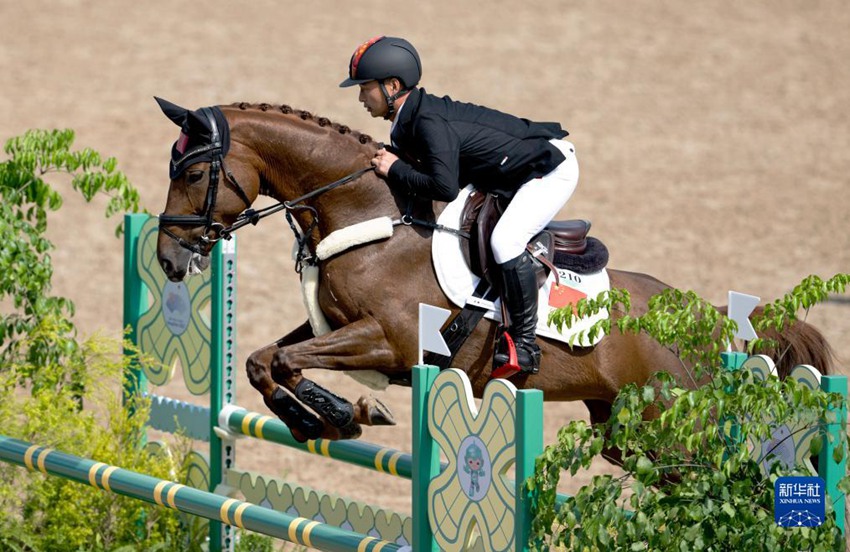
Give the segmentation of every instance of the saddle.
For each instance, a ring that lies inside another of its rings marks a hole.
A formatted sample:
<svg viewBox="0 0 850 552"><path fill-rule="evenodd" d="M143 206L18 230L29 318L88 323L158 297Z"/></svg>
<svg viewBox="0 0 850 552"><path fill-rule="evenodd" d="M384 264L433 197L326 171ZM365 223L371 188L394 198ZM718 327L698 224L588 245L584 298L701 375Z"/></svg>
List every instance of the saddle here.
<svg viewBox="0 0 850 552"><path fill-rule="evenodd" d="M490 245L490 236L510 200L491 194L474 191L469 196L461 213L460 230L469 234L470 239L461 241L461 247L468 266L475 275L485 280L494 287L498 287L498 269ZM551 222L529 242L528 249L536 261L538 287L542 286L550 270L555 267L572 268L576 263L571 261L588 253L588 248L597 249L601 242L587 236L591 226L590 221L578 219ZM590 267L598 270L599 261L587 263ZM603 266L607 260L607 249L605 251Z"/></svg>
<svg viewBox="0 0 850 552"><path fill-rule="evenodd" d="M458 229L470 236L468 240L460 240L460 246L468 267L480 280L472 295L464 306L440 332L450 351L450 355L446 356L430 352L425 355L425 362L444 369L449 367L452 360L486 312L486 307L481 303L494 301L499 297L500 283L500 272L490 247L490 236L509 201L496 195L473 191L469 195L462 210ZM588 220L567 220L552 222L529 242L528 248L535 262L538 287L542 287L551 270L558 276L557 268L563 268L579 274L591 274L602 270L608 262L608 250L602 242L588 235L591 224Z"/></svg>

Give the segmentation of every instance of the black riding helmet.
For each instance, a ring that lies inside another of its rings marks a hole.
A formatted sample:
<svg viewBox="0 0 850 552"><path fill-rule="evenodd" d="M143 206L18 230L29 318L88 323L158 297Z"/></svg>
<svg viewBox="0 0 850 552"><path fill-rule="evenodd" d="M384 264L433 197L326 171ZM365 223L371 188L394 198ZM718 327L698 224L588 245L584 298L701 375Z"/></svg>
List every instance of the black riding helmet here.
<svg viewBox="0 0 850 552"><path fill-rule="evenodd" d="M349 64L349 77L340 83L339 87L348 87L372 81L378 81L389 108L387 119L394 113L394 100L400 95L414 88L418 83L421 77L421 63L418 53L411 43L404 39L395 37L378 36L367 41L358 47L351 57ZM393 77L399 79L403 87L397 94L390 96L387 92L383 80Z"/></svg>

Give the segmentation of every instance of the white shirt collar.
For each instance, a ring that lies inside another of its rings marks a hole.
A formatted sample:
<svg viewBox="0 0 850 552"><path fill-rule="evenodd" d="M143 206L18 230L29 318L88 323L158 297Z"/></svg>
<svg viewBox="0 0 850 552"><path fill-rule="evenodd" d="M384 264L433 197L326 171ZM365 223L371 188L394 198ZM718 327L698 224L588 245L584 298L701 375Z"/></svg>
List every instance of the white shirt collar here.
<svg viewBox="0 0 850 552"><path fill-rule="evenodd" d="M401 105L396 111L395 117L393 118L390 131L390 139L393 146L396 146L392 139L392 134L399 120L402 111L407 102L405 100Z"/></svg>

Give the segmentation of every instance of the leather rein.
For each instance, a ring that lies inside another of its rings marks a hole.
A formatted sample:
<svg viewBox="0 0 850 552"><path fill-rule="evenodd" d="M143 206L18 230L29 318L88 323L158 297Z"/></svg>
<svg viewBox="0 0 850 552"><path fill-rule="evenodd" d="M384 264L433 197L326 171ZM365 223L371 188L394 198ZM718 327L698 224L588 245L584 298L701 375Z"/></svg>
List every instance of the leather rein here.
<svg viewBox="0 0 850 552"><path fill-rule="evenodd" d="M182 247L196 254L207 256L210 248L222 239L229 240L234 231L248 225L256 225L260 220L286 209L286 218L297 243L295 270L300 273L305 264L314 266L317 261L307 245L309 237L318 225L319 217L315 209L303 202L358 179L376 168L371 166L358 170L290 201L284 201L259 210L251 208L252 203L244 189L224 164L222 137L211 108L202 108L201 112L206 116L211 132L211 142L194 148L172 163L174 169L198 156L209 152L212 156L203 215L171 215L164 213L159 215L159 229ZM226 226L214 220L213 215L217 199L219 179L222 171L247 207L231 226ZM468 234L442 225L412 217L410 202L407 211L395 224L423 226L440 231L447 231L468 239ZM196 227L204 226L204 234L193 244L169 230L166 226ZM291 215L297 210L308 210L311 215L310 227L300 232Z"/></svg>

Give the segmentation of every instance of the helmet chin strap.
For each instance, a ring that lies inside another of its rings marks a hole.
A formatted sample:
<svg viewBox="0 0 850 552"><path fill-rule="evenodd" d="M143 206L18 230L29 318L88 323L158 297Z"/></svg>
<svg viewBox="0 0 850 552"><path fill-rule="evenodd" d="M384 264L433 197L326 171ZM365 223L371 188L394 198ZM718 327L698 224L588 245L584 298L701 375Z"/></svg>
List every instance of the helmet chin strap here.
<svg viewBox="0 0 850 552"><path fill-rule="evenodd" d="M382 117L386 120L390 120L394 116L396 112L395 105L395 100L400 96L405 93L409 91L409 89L403 88L399 90L396 94L390 95L387 90L385 86L384 81L380 80L378 83L387 103L388 109L386 114Z"/></svg>

